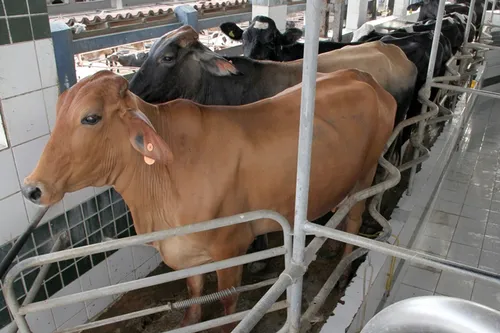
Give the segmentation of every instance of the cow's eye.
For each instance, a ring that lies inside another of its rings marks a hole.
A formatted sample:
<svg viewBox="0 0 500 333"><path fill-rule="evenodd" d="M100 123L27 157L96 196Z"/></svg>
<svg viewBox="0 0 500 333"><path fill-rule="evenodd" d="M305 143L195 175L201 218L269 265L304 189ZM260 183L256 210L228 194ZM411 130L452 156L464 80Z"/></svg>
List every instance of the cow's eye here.
<svg viewBox="0 0 500 333"><path fill-rule="evenodd" d="M161 59L162 62L169 62L173 61L174 58L171 56L163 56Z"/></svg>
<svg viewBox="0 0 500 333"><path fill-rule="evenodd" d="M101 116L95 115L89 115L85 117L84 117L81 121L82 124L87 125L94 125L98 123L102 118Z"/></svg>

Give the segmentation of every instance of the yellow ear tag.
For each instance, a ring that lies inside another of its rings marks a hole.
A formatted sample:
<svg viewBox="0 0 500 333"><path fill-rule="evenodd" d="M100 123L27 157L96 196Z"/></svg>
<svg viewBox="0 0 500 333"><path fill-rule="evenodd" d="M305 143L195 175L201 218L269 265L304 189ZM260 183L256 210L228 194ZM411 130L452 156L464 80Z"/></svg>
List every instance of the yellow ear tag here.
<svg viewBox="0 0 500 333"><path fill-rule="evenodd" d="M233 31L230 31L229 34L230 37L233 38L235 37Z"/></svg>
<svg viewBox="0 0 500 333"><path fill-rule="evenodd" d="M155 163L155 160L146 156L144 156L144 162L149 165L151 165Z"/></svg>

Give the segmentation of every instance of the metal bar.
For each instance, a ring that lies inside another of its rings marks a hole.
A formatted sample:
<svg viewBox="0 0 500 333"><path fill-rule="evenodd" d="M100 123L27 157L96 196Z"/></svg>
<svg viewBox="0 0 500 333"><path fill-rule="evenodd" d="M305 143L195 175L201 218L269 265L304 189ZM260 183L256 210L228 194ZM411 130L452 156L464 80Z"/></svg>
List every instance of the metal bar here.
<svg viewBox="0 0 500 333"><path fill-rule="evenodd" d="M353 261L361 257L369 251L363 248L358 248L347 256L342 259L313 300L301 319L301 332L308 332L313 317L325 303L326 299L333 289L344 271ZM377 241L386 241L392 233L392 229L389 223L378 211L378 206L381 201L384 192L379 192L371 201L368 209L371 216L383 227L383 232L377 237ZM395 177L398 171L395 167L390 164L389 162L385 161L387 167L392 166L388 170L392 171L391 177Z"/></svg>
<svg viewBox="0 0 500 333"><path fill-rule="evenodd" d="M109 286L55 298L54 298L20 307L17 312L22 315L47 309L71 304L77 302L92 300L101 297L124 293L130 291L165 283L181 279L191 276L202 274L231 267L278 256L287 253L283 246L271 249L265 250L254 253L219 261L190 268L171 272L141 279L136 281L131 281Z"/></svg>
<svg viewBox="0 0 500 333"><path fill-rule="evenodd" d="M123 315L116 316L109 318L88 323L69 328L56 331L55 333L69 333L78 332L119 322L166 311L179 310L185 308L191 304L205 304L216 301L220 299L221 291L211 294L189 299L184 301L180 301L173 303L170 302L167 304L147 309L128 313ZM241 286L226 291L232 294L254 290L271 285L279 279L276 278L249 285Z"/></svg>
<svg viewBox="0 0 500 333"><path fill-rule="evenodd" d="M25 305L31 303L34 299L38 293L41 286L50 268L51 264L47 264L42 266L33 283L32 286L22 304ZM67 231L62 231L57 237L50 251L52 253L60 250L60 248L66 245L68 241ZM18 329L16 322L12 321L5 329L5 333L16 333Z"/></svg>
<svg viewBox="0 0 500 333"><path fill-rule="evenodd" d="M484 2L484 6L481 20L479 30L480 28L480 32L479 36L480 40L483 34L484 26L487 10L488 5L490 1L491 0L487 0Z"/></svg>
<svg viewBox="0 0 500 333"><path fill-rule="evenodd" d="M489 19L488 23L491 24L493 20L495 8L497 4L497 0L493 0L492 10L491 11L491 15Z"/></svg>
<svg viewBox="0 0 500 333"><path fill-rule="evenodd" d="M175 236L184 235L190 233L204 231L226 226L252 221L257 219L266 218L274 220L281 225L284 233L284 248L273 249L272 251L285 252L285 260L289 260L291 249L291 234L290 227L287 220L281 215L275 212L268 210L260 210L194 224L182 227L160 231L148 234L130 237L126 239L120 239L54 253L26 259L14 266L7 274L4 283L4 294L6 302L21 332L26 333L30 332L29 327L24 317L19 311L19 306L13 288L13 283L17 275L25 269L67 259L103 252L114 250L127 246L139 245ZM227 267L263 259L267 256L268 251L257 252L257 257L250 255L246 255L241 257L228 259L226 263L232 262L236 263ZM105 287L113 290L118 286L116 294L132 290L136 287L129 285L134 283L129 282L120 285ZM219 265L211 264L203 265L209 271L218 269ZM144 287L149 286L143 282L152 282L151 278L147 278L140 280ZM64 304L69 304L74 303L64 296L55 300L66 299ZM28 305L23 309L34 307L36 312L36 308L41 302ZM93 293L89 299L97 298L105 295L101 293L96 295ZM84 295L89 296L89 292L85 292ZM152 284L164 283L160 281ZM46 303L42 310L46 308ZM200 265L198 268L203 270ZM183 278L182 275L178 279ZM53 300L45 302L52 302Z"/></svg>
<svg viewBox="0 0 500 333"><path fill-rule="evenodd" d="M7 271L12 262L26 242L35 228L36 228L47 211L48 207L41 209L37 211L35 217L26 230L16 241L14 245L8 252L0 264L0 279L2 279Z"/></svg>
<svg viewBox="0 0 500 333"><path fill-rule="evenodd" d="M426 83L419 93L419 95L423 95L424 99L429 99L430 93L430 88L429 83L432 79L434 71L442 25L443 15L444 17L445 0L440 0L438 8L433 38L432 45L428 67L427 72L427 78ZM412 166L407 190L407 194L411 195L412 190L416 172L417 165ZM425 122L420 122L418 127L417 134L417 142L419 145L422 141L423 134L425 129ZM421 114L425 114L427 110L427 106L422 103ZM418 150L415 150L413 158L415 160L418 156ZM470 24L469 20L466 24Z"/></svg>
<svg viewBox="0 0 500 333"><path fill-rule="evenodd" d="M484 90L479 90L471 88L467 88L458 86L450 85L439 83L431 83L432 88L433 87L452 90L465 93L471 93L479 95L493 98L500 99L500 93L486 91Z"/></svg>
<svg viewBox="0 0 500 333"><path fill-rule="evenodd" d="M247 21L249 21L252 19L252 15L251 10L250 12L238 14L227 15L223 15L215 17L209 18L199 19L198 26L200 30L209 28L216 27L225 22L230 21L236 23Z"/></svg>
<svg viewBox="0 0 500 333"><path fill-rule="evenodd" d="M476 0L471 0L470 4L469 5L469 10L468 15L465 32L464 35L464 44L468 42L471 28L473 16L474 14L475 4ZM485 2L485 6L487 6L487 2ZM441 29L438 31L441 32ZM445 0L440 0L443 1ZM441 19L442 21L442 16Z"/></svg>
<svg viewBox="0 0 500 333"><path fill-rule="evenodd" d="M197 332L209 329L210 328L225 325L234 322L236 322L247 316L250 311L251 310L247 310L234 314L222 317L207 321L181 328L163 332L166 333L184 333ZM288 306L286 301L281 301L272 305L266 313L278 311L284 309Z"/></svg>
<svg viewBox="0 0 500 333"><path fill-rule="evenodd" d="M131 43L160 37L166 33L182 26L182 23L178 22L170 24L129 31L119 32L98 36L94 36L73 40L73 48L74 54L83 53Z"/></svg>
<svg viewBox="0 0 500 333"><path fill-rule="evenodd" d="M249 333L262 318L282 294L288 286L292 285L295 281L303 276L307 269L307 266L302 266L296 265L292 262L288 269L281 273L277 281L253 307L231 333ZM290 321L289 317L288 321Z"/></svg>
<svg viewBox="0 0 500 333"><path fill-rule="evenodd" d="M303 225L307 220L309 185L311 158L313 126L316 90L317 62L319 45L320 15L323 4L323 0L307 0L305 18L307 25L305 36L302 81L303 82L301 96L300 120L298 150L297 173L295 204L294 229L293 254L292 263L299 266L303 265L304 258L305 236ZM300 328L303 277L301 275L294 283L291 288L289 315L290 324L289 329L290 333L298 333Z"/></svg>
<svg viewBox="0 0 500 333"><path fill-rule="evenodd" d="M455 262L425 253L373 240L349 233L321 226L311 223L306 223L305 228L308 233L320 237L327 237L335 240L365 248L412 262L428 266L450 272L460 274L490 282L500 285L500 275L481 269Z"/></svg>
<svg viewBox="0 0 500 333"><path fill-rule="evenodd" d="M62 251L56 253L43 255L26 259L15 265L7 274L4 285L8 290L8 280L13 279L21 272L29 268L39 266L45 264L84 256L93 254L115 250L125 247L145 244L171 237L185 235L191 233L206 231L222 227L244 223L264 218L273 220L280 224L286 236L284 242L285 249L291 248L290 242L291 230L290 226L285 217L271 210L258 210L227 217L219 218L208 221L192 224L185 226L150 233L141 235L132 236L125 239L119 239Z"/></svg>
<svg viewBox="0 0 500 333"><path fill-rule="evenodd" d="M500 49L500 47L498 46L475 42L473 43L466 43L464 46L464 48L471 48L473 49L486 51L491 50L496 50Z"/></svg>
<svg viewBox="0 0 500 333"><path fill-rule="evenodd" d="M309 244L305 250L304 259L304 264L300 266L293 263L281 274L279 279L273 287L268 290L253 308L247 317L243 319L233 332L249 332L262 317L265 309L277 299L283 292L286 287L291 284L300 272L306 270L308 266L315 258L315 254L328 238L320 237L315 237ZM386 160L383 156L394 140L395 136L391 136L386 145L386 147L379 160L379 164L389 173L389 177L384 181L367 189L358 192L346 198L344 202L340 205L335 213L325 226L329 228L335 228L345 216L352 207L359 201L374 195L382 193L388 189L394 187L399 183L401 175L398 169Z"/></svg>

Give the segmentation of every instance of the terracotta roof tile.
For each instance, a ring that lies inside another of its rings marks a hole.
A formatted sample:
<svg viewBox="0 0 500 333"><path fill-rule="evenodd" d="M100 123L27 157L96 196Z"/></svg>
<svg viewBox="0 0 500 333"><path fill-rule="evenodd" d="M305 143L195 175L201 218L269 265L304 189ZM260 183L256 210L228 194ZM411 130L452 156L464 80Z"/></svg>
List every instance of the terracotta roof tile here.
<svg viewBox="0 0 500 333"><path fill-rule="evenodd" d="M174 8L181 5L190 5L200 13L200 16L231 10L252 10L247 0L231 0L220 2L202 1L185 3L179 2L170 4L130 7L126 9L114 9L104 10L99 13L91 12L74 14L54 15L50 17L50 21L62 21L71 27L77 25L85 25L86 31L103 29L132 24L143 24L151 22L175 21Z"/></svg>

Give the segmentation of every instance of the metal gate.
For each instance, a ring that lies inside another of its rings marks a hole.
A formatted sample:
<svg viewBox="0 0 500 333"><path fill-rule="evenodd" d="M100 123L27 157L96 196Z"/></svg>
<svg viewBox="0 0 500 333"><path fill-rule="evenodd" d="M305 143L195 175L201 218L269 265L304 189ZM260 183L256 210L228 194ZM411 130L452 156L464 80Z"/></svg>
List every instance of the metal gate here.
<svg viewBox="0 0 500 333"><path fill-rule="evenodd" d="M370 250L447 271L500 284L500 276L491 272L443 259L435 256L385 243L391 232L391 226L378 210L383 192L399 183L401 171L412 168L408 191L411 192L417 165L429 157L429 150L422 145L422 138L425 125L451 119L454 114L442 106L443 101L448 98L455 98L456 93L476 94L499 99L500 94L474 89L475 66L484 61L483 55L486 50L500 50L500 47L477 42L468 43L475 0L471 1L461 55L455 55L447 64L448 76L432 78L435 64L445 4L445 0L440 0L426 83L419 93L422 109L420 115L406 120L398 125L387 143L379 163L386 173L386 179L380 183L346 198L325 226L320 226L307 221L307 210L316 77L320 14L323 0L307 0L306 19L309 24L305 38L302 98L299 137L295 221L293 233L286 218L273 211L256 211L172 229L61 251L24 260L14 266L8 271L4 283L4 292L7 304L15 320L10 332L15 332L17 327L21 333L32 332L24 317L29 313L110 295L118 294L221 269L281 255L285 255L285 269L278 278L247 286L238 287L197 298L156 307L56 331L69 333L97 327L154 313L184 308L194 303L207 303L235 293L273 285L252 309L168 332L194 332L233 322L241 321L233 332L249 332L266 313L286 308L288 312L287 322L280 331L298 333L306 330L313 316L320 308L338 280L345 267ZM62 260L146 243L174 236L203 231L245 222L267 217L280 223L284 236L283 246L195 267L51 299L41 302L32 303L30 297L20 306L13 291L13 283L18 274L27 268L44 265ZM319 248L329 238L361 247L342 260L327 281L305 313L301 313L301 301L303 276ZM368 208L369 213L384 228L379 236L374 240L334 229L357 202L370 197L374 197ZM414 160L397 168L382 157L403 127L419 123L417 133L410 142L415 148ZM436 101L429 100L431 87L441 88ZM306 248L305 243L306 234L317 236ZM275 302L286 291L286 301ZM492 28L491 18L483 27ZM445 115L436 119L440 109ZM454 64L457 60L461 60L459 68Z"/></svg>

